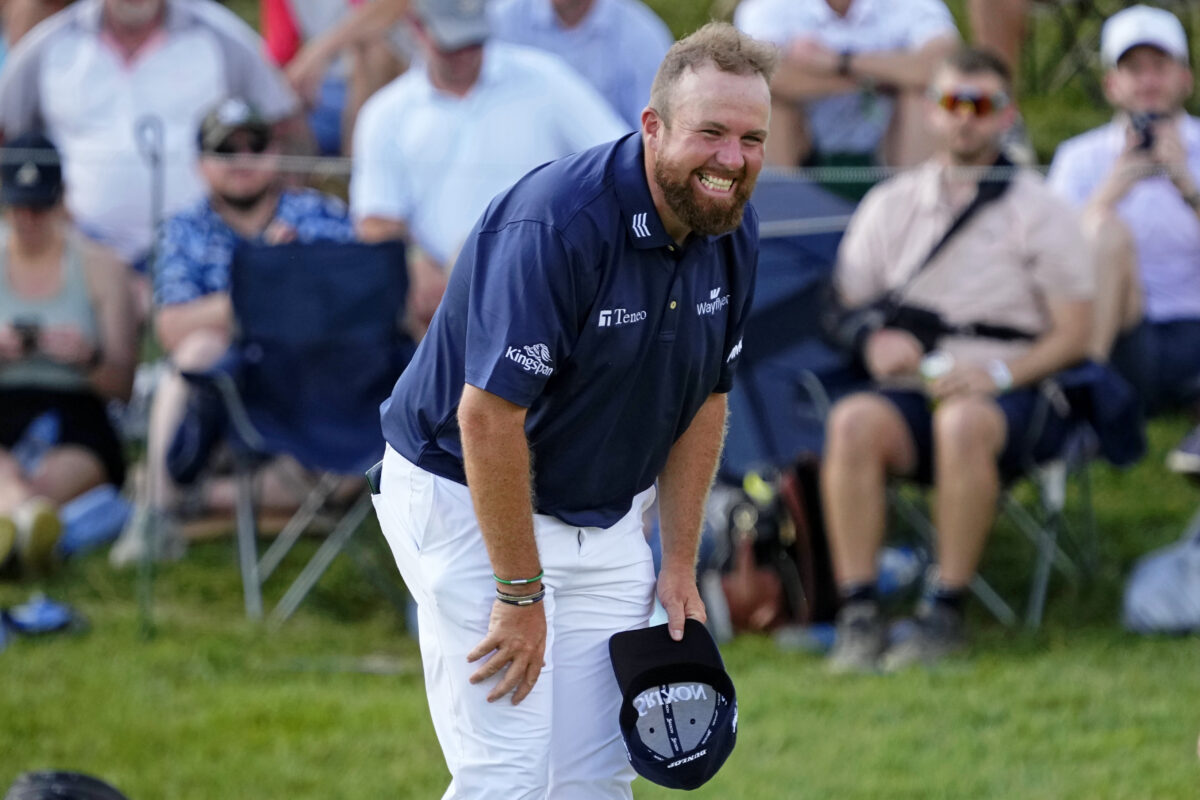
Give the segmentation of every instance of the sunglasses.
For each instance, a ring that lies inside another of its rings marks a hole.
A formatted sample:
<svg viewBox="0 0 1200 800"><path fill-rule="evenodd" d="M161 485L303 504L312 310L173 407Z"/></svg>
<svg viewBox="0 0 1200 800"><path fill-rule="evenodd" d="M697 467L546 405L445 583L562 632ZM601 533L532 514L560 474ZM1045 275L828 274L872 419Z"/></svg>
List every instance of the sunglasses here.
<svg viewBox="0 0 1200 800"><path fill-rule="evenodd" d="M957 113L964 108L977 118L987 117L1005 108L1010 102L1009 97L1001 91L990 95L962 90L954 90L946 92L939 92L931 90L928 97L941 108L952 113Z"/></svg>
<svg viewBox="0 0 1200 800"><path fill-rule="evenodd" d="M266 151L270 144L270 137L261 133L247 132L242 136L230 136L213 148L211 152L218 155L231 155L245 153L260 154Z"/></svg>

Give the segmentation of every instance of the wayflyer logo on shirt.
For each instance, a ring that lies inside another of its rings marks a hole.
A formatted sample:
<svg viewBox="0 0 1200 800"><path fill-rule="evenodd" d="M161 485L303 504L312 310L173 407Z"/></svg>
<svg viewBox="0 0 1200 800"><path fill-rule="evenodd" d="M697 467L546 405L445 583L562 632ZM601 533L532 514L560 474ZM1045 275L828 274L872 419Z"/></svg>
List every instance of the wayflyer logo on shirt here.
<svg viewBox="0 0 1200 800"><path fill-rule="evenodd" d="M696 303L696 309L698 316L714 315L727 307L730 301L730 294L721 295L721 287L719 286L710 290L708 299L700 301Z"/></svg>
<svg viewBox="0 0 1200 800"><path fill-rule="evenodd" d="M550 352L548 346L542 342L537 344L520 347L511 346L506 349L505 357L521 366L524 370L533 374L549 377L553 372L553 367Z"/></svg>

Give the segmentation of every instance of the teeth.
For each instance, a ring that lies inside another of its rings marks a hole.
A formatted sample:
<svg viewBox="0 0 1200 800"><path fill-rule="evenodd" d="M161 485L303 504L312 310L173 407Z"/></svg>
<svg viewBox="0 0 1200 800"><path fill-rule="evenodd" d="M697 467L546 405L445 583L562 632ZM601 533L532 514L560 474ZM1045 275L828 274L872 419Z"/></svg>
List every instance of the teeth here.
<svg viewBox="0 0 1200 800"><path fill-rule="evenodd" d="M728 179L718 178L704 174L700 174L700 181L708 187L718 191L729 191L733 184L733 179Z"/></svg>

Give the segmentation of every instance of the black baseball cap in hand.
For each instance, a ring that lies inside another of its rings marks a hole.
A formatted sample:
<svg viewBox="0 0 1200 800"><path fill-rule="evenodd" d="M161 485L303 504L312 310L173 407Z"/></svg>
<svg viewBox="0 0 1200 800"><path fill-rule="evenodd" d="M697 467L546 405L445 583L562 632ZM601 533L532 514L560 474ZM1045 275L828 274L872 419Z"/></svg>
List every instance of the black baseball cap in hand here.
<svg viewBox="0 0 1200 800"><path fill-rule="evenodd" d="M708 781L719 769L735 747L737 728L737 702L733 684L724 667L717 645L703 623L690 618L686 620L683 639L678 642L671 639L666 624L615 634L610 639L610 656L622 698L619 721L629 761L640 776L668 788L693 790Z"/></svg>

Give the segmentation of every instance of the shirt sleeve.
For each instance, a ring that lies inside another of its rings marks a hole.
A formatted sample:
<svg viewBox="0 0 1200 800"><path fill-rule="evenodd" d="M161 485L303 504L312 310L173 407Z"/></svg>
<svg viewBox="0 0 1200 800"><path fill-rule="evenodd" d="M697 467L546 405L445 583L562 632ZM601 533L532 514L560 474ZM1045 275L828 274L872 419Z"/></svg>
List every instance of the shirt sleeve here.
<svg viewBox="0 0 1200 800"><path fill-rule="evenodd" d="M713 390L716 393L726 393L732 390L734 381L734 374L741 355L745 330L752 308L756 283L759 252L758 218L752 207L748 207L744 221L745 232L752 244L746 256L747 264L734 264L729 268L745 278L737 282L737 289L742 297L735 299L734 315L726 341L725 351L718 380Z"/></svg>
<svg viewBox="0 0 1200 800"><path fill-rule="evenodd" d="M1085 205L1093 189L1096 177L1083 168L1078 148L1068 142L1059 146L1055 153L1047 174L1047 181L1052 190L1074 207L1081 208Z"/></svg>
<svg viewBox="0 0 1200 800"><path fill-rule="evenodd" d="M205 238L202 233L196 230L194 223L180 216L168 218L160 229L159 240L153 273L155 306L163 306L184 303L195 300L207 293L202 281L204 266L196 256L196 249L193 245L198 239L202 244Z"/></svg>
<svg viewBox="0 0 1200 800"><path fill-rule="evenodd" d="M902 15L906 21L905 30L905 38L909 48L918 49L934 39L945 37L959 38L959 32L951 13L942 0L917 0L906 9L890 12Z"/></svg>
<svg viewBox="0 0 1200 800"><path fill-rule="evenodd" d="M669 29L653 11L645 7L647 18L644 24L631 31L631 35L635 40L632 47L625 50L630 78L622 93L617 111L624 119L627 128L634 130L640 129L640 114L649 102L651 88L659 66L674 41Z"/></svg>
<svg viewBox="0 0 1200 800"><path fill-rule="evenodd" d="M384 89L368 100L361 110L354 128L352 169L349 191L351 213L355 220L377 217L393 220L409 220L412 215L412 190L406 177L407 173L397 141L398 126L393 124L391 109L404 107L403 98Z"/></svg>
<svg viewBox="0 0 1200 800"><path fill-rule="evenodd" d="M466 322L465 379L467 383L528 408L569 359L582 324L577 281L580 266L578 258L556 230L538 221L512 222L501 229L470 236L455 272L473 267Z"/></svg>
<svg viewBox="0 0 1200 800"><path fill-rule="evenodd" d="M10 139L27 131L41 127L40 120L42 111L39 85L39 74L44 38L33 33L17 44L4 60L3 68L0 72L0 130L6 138Z"/></svg>
<svg viewBox="0 0 1200 800"><path fill-rule="evenodd" d="M257 33L227 9L217 4L194 4L195 13L201 14L217 38L221 48L230 96L241 97L252 103L267 120L274 122L293 115L301 108L299 100L278 68L266 60L264 53L264 43Z"/></svg>
<svg viewBox="0 0 1200 800"><path fill-rule="evenodd" d="M1072 300L1091 299L1095 293L1095 277L1077 213L1060 198L1039 185L1038 202L1026 204L1024 211L1028 214L1026 229L1026 247L1029 254L1033 279L1047 297Z"/></svg>
<svg viewBox="0 0 1200 800"><path fill-rule="evenodd" d="M797 33L791 26L782 24L776 9L763 0L745 0L737 6L733 20L736 27L744 33L754 38L781 46Z"/></svg>
<svg viewBox="0 0 1200 800"><path fill-rule="evenodd" d="M598 91L555 56L553 62L548 58L543 74L547 90L556 98L554 105L562 110L554 115L565 148L564 153L580 152L598 144L614 140L626 134L630 130L609 103Z"/></svg>
<svg viewBox="0 0 1200 800"><path fill-rule="evenodd" d="M851 307L862 305L873 300L886 290L886 267L888 255L885 226L886 218L886 208L879 187L868 193L852 216L839 248L834 279L834 284L842 303Z"/></svg>

